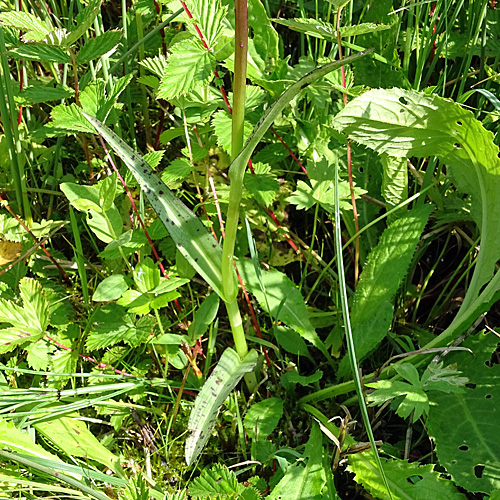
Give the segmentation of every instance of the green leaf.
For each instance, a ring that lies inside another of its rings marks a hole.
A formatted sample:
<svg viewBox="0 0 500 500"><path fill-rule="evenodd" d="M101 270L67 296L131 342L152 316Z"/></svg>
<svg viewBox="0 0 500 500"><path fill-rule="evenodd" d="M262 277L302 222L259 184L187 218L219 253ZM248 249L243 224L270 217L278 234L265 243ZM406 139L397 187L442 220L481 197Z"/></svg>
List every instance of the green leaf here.
<svg viewBox="0 0 500 500"><path fill-rule="evenodd" d="M452 482L441 477L431 464L421 466L401 460L387 460L382 458L383 468L387 477L392 495L392 500L427 500L432 497L441 500L466 500L466 496L458 492ZM348 470L355 474L355 480L367 489L373 497L383 500L391 500L380 476L380 472L377 466L375 458L371 451L358 454L350 455Z"/></svg>
<svg viewBox="0 0 500 500"><path fill-rule="evenodd" d="M261 0L248 0L248 20L252 33L251 45L255 50L256 53L264 63L264 67L268 64L272 65L276 64L279 59L279 36L267 15L266 8Z"/></svg>
<svg viewBox="0 0 500 500"><path fill-rule="evenodd" d="M258 278L252 260L244 259L236 263L247 288L256 298L260 306L276 320L280 320L293 329L327 356L329 355L324 345L319 338L309 319L305 302L296 285L284 274L274 269L261 272L261 278ZM262 284L265 291L261 289Z"/></svg>
<svg viewBox="0 0 500 500"><path fill-rule="evenodd" d="M115 49L119 43L122 36L121 30L109 30L95 38L90 38L80 50L77 56L77 63L81 64L82 63L98 58L106 54L108 54Z"/></svg>
<svg viewBox="0 0 500 500"><path fill-rule="evenodd" d="M105 211L111 209L113 205L117 190L117 175L115 171L112 174L99 181L98 185L99 189L99 206Z"/></svg>
<svg viewBox="0 0 500 500"><path fill-rule="evenodd" d="M80 211L86 211L91 209L97 212L101 211L100 198L100 194L98 188L94 186L85 186L74 183L69 182L60 184L60 188L73 206Z"/></svg>
<svg viewBox="0 0 500 500"><path fill-rule="evenodd" d="M33 104L65 99L71 97L74 93L73 89L60 85L56 85L56 87L37 85L24 88L20 93L19 97L24 103Z"/></svg>
<svg viewBox="0 0 500 500"><path fill-rule="evenodd" d="M390 225L381 236L378 244L371 252L365 265L353 298L351 313L352 332L357 359L361 360L379 344L389 331L393 316L393 305L392 301L407 271L419 240L432 210L432 206L423 206L414 209ZM341 373L346 374L349 365L346 357L342 362L340 369Z"/></svg>
<svg viewBox="0 0 500 500"><path fill-rule="evenodd" d="M263 205L267 207L272 204L280 187L279 183L274 176L270 175L271 169L270 165L259 163L254 163L254 174L247 172L245 174L244 181L244 185L251 195L254 198Z"/></svg>
<svg viewBox="0 0 500 500"><path fill-rule="evenodd" d="M122 476L122 470L119 462L119 458L112 453L100 443L97 439L88 429L83 421L70 417L63 417L52 420L34 424L34 427L50 441L70 456L77 456L96 461L104 465L117 473Z"/></svg>
<svg viewBox="0 0 500 500"><path fill-rule="evenodd" d="M43 371L47 370L51 360L51 354L55 351L55 347L47 342L40 340L24 346L27 353L27 358L28 364L33 370Z"/></svg>
<svg viewBox="0 0 500 500"><path fill-rule="evenodd" d="M333 24L319 20L307 18L297 18L293 19L273 19L273 21L297 31L314 37L324 39L330 41L337 41L337 30ZM368 23L362 23L352 26L340 27L340 37L349 37L390 29L391 25Z"/></svg>
<svg viewBox="0 0 500 500"><path fill-rule="evenodd" d="M188 26L195 37L198 33L192 24L196 23L201 31L206 42L209 48L213 48L223 29L223 22L227 14L228 6L223 6L221 0L193 0L190 4L190 9L193 19L188 21Z"/></svg>
<svg viewBox="0 0 500 500"><path fill-rule="evenodd" d="M61 462L59 458L45 450L42 446L34 443L29 433L16 428L13 422L0 419L0 442L1 448L7 447L12 450L22 454L44 458L59 462Z"/></svg>
<svg viewBox="0 0 500 500"><path fill-rule="evenodd" d="M120 274L116 274L109 277L100 282L93 295L92 300L95 301L109 302L110 301L116 300L128 289L128 285L124 276Z"/></svg>
<svg viewBox="0 0 500 500"><path fill-rule="evenodd" d="M231 116L227 111L219 110L213 115L212 122L217 139L217 143L231 156L232 121ZM244 139L246 140L252 132L253 126L249 123L245 121L244 124Z"/></svg>
<svg viewBox="0 0 500 500"><path fill-rule="evenodd" d="M489 494L500 489L500 421L498 417L500 394L500 365L491 363L491 356L497 350L498 337L493 333L480 333L466 340L463 345L473 351L474 357L468 352L455 352L447 355L446 362L458 365L463 375L470 380L463 392L449 394L438 391L429 393L432 402L427 423L429 434L435 443L437 455L440 465L444 466L456 484L471 492L480 492Z"/></svg>
<svg viewBox="0 0 500 500"><path fill-rule="evenodd" d="M71 62L71 59L69 55L59 47L40 43L28 43L14 48L9 51L8 55L16 59L26 59L44 62L67 63Z"/></svg>
<svg viewBox="0 0 500 500"><path fill-rule="evenodd" d="M174 181L184 180L193 170L193 167L189 161L185 158L179 158L172 161L168 167L162 172L161 178L164 183L168 184Z"/></svg>
<svg viewBox="0 0 500 500"><path fill-rule="evenodd" d="M123 307L114 303L110 303L97 311L92 318L92 329L87 339L86 344L87 349L91 351L114 345L122 341L133 344L134 337L138 336L137 330L131 318Z"/></svg>
<svg viewBox="0 0 500 500"><path fill-rule="evenodd" d="M259 500L261 497L258 491L252 487L247 487L238 483L236 475L234 472L219 464L218 464L209 469L204 469L199 477L193 479L189 486L189 493L192 498L209 500Z"/></svg>
<svg viewBox="0 0 500 500"><path fill-rule="evenodd" d="M192 432L186 440L185 455L187 464L191 465L200 454L209 438L214 427L219 409L231 392L239 382L245 373L250 372L257 363L258 353L252 349L242 361L239 356L233 349L227 348L222 355L217 365L208 379L207 379L197 397L188 422L188 429Z"/></svg>
<svg viewBox="0 0 500 500"><path fill-rule="evenodd" d="M213 71L215 67L215 59L212 53L208 51L196 41L190 40L186 40L176 44L172 48L172 52L168 60L166 70L162 77L159 88L158 94L158 98L168 100L189 92L195 87L207 84L213 76Z"/></svg>
<svg viewBox="0 0 500 500"><path fill-rule="evenodd" d="M500 218L500 160L498 156L498 148L493 141L493 134L485 129L473 114L454 102L432 95L398 89L386 90L372 90L351 101L336 117L335 126L357 141L379 152L396 157L416 157L436 156L448 166L452 178L458 189L473 196L471 213L481 232L481 244L474 272L461 308L450 327L432 345L443 342L457 332L463 331L472 323L479 313L484 312L495 299L495 295L500 289L500 273L491 280L496 262L500 259L500 233L497 229L497 222Z"/></svg>
<svg viewBox="0 0 500 500"><path fill-rule="evenodd" d="M0 323L12 324L12 327L0 330L0 353L10 352L18 346L30 342L35 342L44 336L49 322L49 312L48 303L44 296L40 283L35 280L28 278L24 278L18 283L23 301L23 307L19 306L13 301L0 298Z"/></svg>
<svg viewBox="0 0 500 500"><path fill-rule="evenodd" d="M196 312L193 319L192 323L189 325L188 330L189 337L193 340L197 339L205 334L209 326L216 318L220 302L219 297L214 293L212 293L204 300Z"/></svg>
<svg viewBox="0 0 500 500"><path fill-rule="evenodd" d="M88 120L95 126L126 164L136 178L152 205L175 242L180 252L213 288L220 297L224 298L221 273L222 250L198 218L177 198L173 194L163 182L157 178L149 165L114 133L93 117L85 115Z"/></svg>
<svg viewBox="0 0 500 500"><path fill-rule="evenodd" d="M72 45L75 42L91 27L100 11L101 7L101 0L90 0L89 3L85 9L79 13L75 20L76 25L72 30L65 38L62 42L63 45L68 46Z"/></svg>
<svg viewBox="0 0 500 500"><path fill-rule="evenodd" d="M117 238L121 235L123 228L123 222L119 211L113 204L113 207L105 212L99 213L93 210L89 210L87 214L87 223L96 236L105 243L108 243Z"/></svg>
<svg viewBox="0 0 500 500"><path fill-rule="evenodd" d="M408 171L406 158L397 158L384 154L380 156L383 169L382 193L388 211L408 199ZM406 207L403 207L388 217L388 221L392 222L406 211Z"/></svg>
<svg viewBox="0 0 500 500"><path fill-rule="evenodd" d="M23 36L23 41L41 41L50 33L51 29L46 24L46 23L35 16L27 12L19 12L12 10L8 12L2 12L0 15L0 22L4 25L13 27L21 30L25 32Z"/></svg>
<svg viewBox="0 0 500 500"><path fill-rule="evenodd" d="M311 429L310 439L306 445L305 455L309 457L305 466L302 465L302 461L298 461L287 468L284 476L269 495L269 500L302 500L306 499L315 500L322 500L322 491L326 482L326 475L323 469L322 460L322 435L318 425L314 423Z"/></svg>
<svg viewBox="0 0 500 500"><path fill-rule="evenodd" d="M271 397L257 403L253 404L247 412L244 419L244 425L248 435L253 439L262 440L267 438L274 430L277 426L283 414L283 400L273 397Z"/></svg>
<svg viewBox="0 0 500 500"><path fill-rule="evenodd" d="M52 123L52 127L64 129L74 132L81 132L94 133L95 131L88 123L82 115L80 108L74 103L68 105L61 104L53 108L51 113Z"/></svg>
<svg viewBox="0 0 500 500"><path fill-rule="evenodd" d="M275 328L274 333L276 339L278 343L282 348L288 352L298 356L304 356L312 360L312 358L307 347L307 345L299 333L292 329L280 325Z"/></svg>

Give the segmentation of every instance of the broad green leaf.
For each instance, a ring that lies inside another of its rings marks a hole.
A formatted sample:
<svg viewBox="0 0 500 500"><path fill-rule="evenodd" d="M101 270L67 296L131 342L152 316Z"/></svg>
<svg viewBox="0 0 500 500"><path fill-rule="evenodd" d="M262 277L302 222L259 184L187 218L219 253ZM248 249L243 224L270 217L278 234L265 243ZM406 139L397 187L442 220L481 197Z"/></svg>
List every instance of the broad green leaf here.
<svg viewBox="0 0 500 500"><path fill-rule="evenodd" d="M7 421L3 419L0 419L0 442L1 448L7 447L12 450L22 454L45 458L56 461L61 461L58 457L48 452L41 446L35 443L28 432L24 431L24 432L17 428L12 421Z"/></svg>
<svg viewBox="0 0 500 500"><path fill-rule="evenodd" d="M238 482L236 475L234 472L219 464L218 464L209 469L204 469L199 477L193 479L189 486L189 493L192 498L208 500L208 499L221 500L259 500L261 497L260 493L253 487L246 487Z"/></svg>
<svg viewBox="0 0 500 500"><path fill-rule="evenodd" d="M408 174L407 159L394 157L384 154L380 156L383 170L382 194L388 211L403 202L408 198ZM389 216L387 221L392 222L400 215L404 214L406 207L404 207Z"/></svg>
<svg viewBox="0 0 500 500"><path fill-rule="evenodd" d="M112 453L98 441L96 437L89 431L85 423L77 418L67 417L62 417L50 421L37 423L33 426L50 441L68 455L82 457L88 460L94 460L104 465L112 470L117 474L122 475L122 470L120 465L119 458Z"/></svg>
<svg viewBox="0 0 500 500"><path fill-rule="evenodd" d="M2 12L0 15L0 22L4 25L13 27L24 31L23 40L28 41L41 41L47 36L52 29L47 26L45 22L33 15L27 12L18 12L14 10L7 12Z"/></svg>
<svg viewBox="0 0 500 500"><path fill-rule="evenodd" d="M81 91L80 97L81 109L90 114L97 116L98 111L105 101L105 83L103 79L96 79L88 84L82 92Z"/></svg>
<svg viewBox="0 0 500 500"><path fill-rule="evenodd" d="M216 318L220 302L219 297L214 293L212 293L204 300L196 312L192 322L189 326L188 331L189 337L193 340L197 339L204 335L210 325Z"/></svg>
<svg viewBox="0 0 500 500"><path fill-rule="evenodd" d="M279 182L271 173L271 168L269 165L260 163L254 163L254 173L252 174L248 172L245 173L244 182L245 187L256 201L267 207L272 204L280 188Z"/></svg>
<svg viewBox="0 0 500 500"><path fill-rule="evenodd" d="M491 356L497 350L498 338L494 333L480 333L466 340L462 346L472 349L474 356L467 352L457 352L446 355L446 362L456 364L464 376L468 377L469 382L462 392L447 394L439 391L428 393L432 402L427 423L428 432L435 444L440 465L444 466L456 484L471 492L491 493L500 490L500 420L498 416L500 395L500 365L491 363Z"/></svg>
<svg viewBox="0 0 500 500"><path fill-rule="evenodd" d="M492 279L495 264L500 258L500 233L497 229L497 222L500 218L500 160L498 156L498 148L493 142L493 134L485 129L473 114L454 102L432 95L398 89L386 90L372 90L353 100L335 118L335 126L353 139L379 152L396 157L416 157L436 156L446 164L453 180L459 190L472 195L472 215L481 232L481 244L474 272L460 310L452 324L432 345L443 342L457 332L463 331L472 323L479 313L484 312L494 300L500 288L500 273Z"/></svg>
<svg viewBox="0 0 500 500"><path fill-rule="evenodd" d="M222 252L220 247L200 221L169 189L161 180L157 178L150 166L122 140L108 128L94 118L84 114L89 122L93 124L127 165L145 192L148 199L172 237L181 253L189 262L213 288L220 297L224 298L222 286L221 270Z"/></svg>
<svg viewBox="0 0 500 500"><path fill-rule="evenodd" d="M19 345L23 345L27 342L35 342L45 335L47 326L49 321L49 312L48 303L44 296L40 283L35 280L28 278L24 278L20 280L19 286L23 303L22 307L11 300L0 299L0 323L6 323L13 326L0 330L0 353L10 352Z"/></svg>
<svg viewBox="0 0 500 500"><path fill-rule="evenodd" d="M82 115L80 108L74 103L67 106L62 104L57 106L52 109L51 115L53 127L64 129L74 132L80 132L95 133L95 131L88 123Z"/></svg>
<svg viewBox="0 0 500 500"><path fill-rule="evenodd" d="M165 150L158 150L146 154L145 153L144 158L149 165L154 169L159 165L165 153Z"/></svg>
<svg viewBox="0 0 500 500"><path fill-rule="evenodd" d="M100 196L98 188L94 186L86 186L74 183L69 182L60 184L60 188L73 206L80 211L86 211L91 209L98 212L101 211Z"/></svg>
<svg viewBox="0 0 500 500"><path fill-rule="evenodd" d="M76 26L67 35L61 43L65 46L70 46L75 42L91 27L101 8L101 0L90 0L86 8L79 13L75 20Z"/></svg>
<svg viewBox="0 0 500 500"><path fill-rule="evenodd" d="M130 344L133 337L138 335L131 317L127 313L125 309L115 303L111 303L96 311L92 318L92 329L87 339L86 344L87 349L91 351L105 347L109 347L123 341L125 341Z"/></svg>
<svg viewBox="0 0 500 500"><path fill-rule="evenodd" d="M213 71L215 67L215 59L212 53L206 50L198 41L187 40L175 44L172 48L172 52L168 60L165 72L162 76L158 92L158 98L168 100L189 92L195 87L207 84L213 76Z"/></svg>
<svg viewBox="0 0 500 500"><path fill-rule="evenodd" d="M59 47L40 43L28 43L14 48L9 51L8 55L16 59L26 59L44 62L67 63L71 62L71 59L69 55Z"/></svg>
<svg viewBox="0 0 500 500"><path fill-rule="evenodd" d="M42 339L36 342L33 342L24 347L27 353L27 358L28 364L32 369L40 371L46 371L50 363L52 354L55 350L55 347Z"/></svg>
<svg viewBox="0 0 500 500"><path fill-rule="evenodd" d="M292 329L279 324L274 330L274 334L277 341L281 348L285 349L284 350L297 356L304 356L312 360L312 358L307 347L306 343L299 333Z"/></svg>
<svg viewBox="0 0 500 500"><path fill-rule="evenodd" d="M123 229L123 222L119 211L115 205L105 212L99 213L93 210L89 210L87 214L87 223L89 227L99 239L105 243L109 243L113 240L118 238L121 234Z"/></svg>
<svg viewBox="0 0 500 500"><path fill-rule="evenodd" d="M326 482L326 475L323 469L322 458L322 435L318 425L315 422L312 427L309 440L306 445L305 456L309 457L305 466L303 466L303 461L298 461L287 468L285 475L273 490L269 496L269 500L302 500L306 499L315 500L319 500L323 499L322 492Z"/></svg>
<svg viewBox="0 0 500 500"><path fill-rule="evenodd" d="M295 284L284 274L274 269L261 272L261 280L257 275L252 261L248 259L242 259L237 265L246 287L256 298L260 306L276 320L280 320L300 334L300 335L319 349L328 357L330 357L323 343L318 336L308 317L307 308L303 298ZM261 283L264 287L265 293L261 287Z"/></svg>
<svg viewBox="0 0 500 500"><path fill-rule="evenodd" d="M262 440L267 438L274 430L277 426L283 414L283 400L275 397L271 397L257 403L253 404L247 412L244 419L244 425L248 435L253 439Z"/></svg>
<svg viewBox="0 0 500 500"><path fill-rule="evenodd" d="M325 21L306 18L297 18L293 19L273 19L273 21L297 31L317 38L325 39L331 41L337 41L337 31L334 25ZM341 27L339 31L341 37L350 37L389 29L391 26L387 25L370 23L361 23L356 25Z"/></svg>
<svg viewBox="0 0 500 500"><path fill-rule="evenodd" d="M98 301L107 302L111 301L116 300L128 289L128 285L124 276L120 274L116 274L109 277L100 282L96 289L92 298L93 301Z"/></svg>
<svg viewBox="0 0 500 500"><path fill-rule="evenodd" d="M424 206L414 209L390 225L383 233L377 245L371 252L365 265L353 298L351 313L351 320L352 332L357 359L361 360L375 348L387 334L391 325L394 309L392 302L402 280L406 274L417 245L432 210L432 206ZM348 361L346 357L342 362L340 369L341 373L346 374L348 367Z"/></svg>
<svg viewBox="0 0 500 500"><path fill-rule="evenodd" d="M95 38L90 38L80 50L77 56L77 63L81 64L82 63L98 58L113 51L117 46L122 36L122 32L119 30L109 30Z"/></svg>
<svg viewBox="0 0 500 500"><path fill-rule="evenodd" d="M186 441L185 454L187 464L191 465L200 454L209 438L216 421L219 409L246 372L250 372L257 363L258 353L252 349L242 361L239 356L233 349L227 348L222 355L217 365L208 379L207 379L197 397L189 418L188 427L191 433Z"/></svg>
<svg viewBox="0 0 500 500"><path fill-rule="evenodd" d="M161 177L162 181L168 184L175 181L183 180L193 171L193 167L189 161L185 158L179 158L172 161L168 167L162 172Z"/></svg>
<svg viewBox="0 0 500 500"><path fill-rule="evenodd" d="M411 463L401 460L393 460L381 459L388 480L392 495L392 500L427 500L432 497L441 500L466 500L466 496L459 492L452 482L441 477L432 464L420 466L416 463ZM383 500L391 500L382 480L372 451L366 451L359 454L350 455L348 470L355 474L355 480L370 492L373 497Z"/></svg>

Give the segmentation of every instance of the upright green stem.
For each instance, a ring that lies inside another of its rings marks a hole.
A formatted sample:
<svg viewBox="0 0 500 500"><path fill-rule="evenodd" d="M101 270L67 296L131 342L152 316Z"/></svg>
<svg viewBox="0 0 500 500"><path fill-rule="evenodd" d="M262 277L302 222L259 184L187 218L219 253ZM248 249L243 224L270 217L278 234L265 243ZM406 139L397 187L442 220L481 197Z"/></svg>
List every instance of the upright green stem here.
<svg viewBox="0 0 500 500"><path fill-rule="evenodd" d="M237 230L239 222L239 211L243 185L244 169L240 169L235 175L230 175L231 185L223 248L222 275L224 293L226 300L226 306L234 338L236 351L241 358L247 355L248 349L242 325L242 321L236 298L238 290L235 278L234 263L234 252ZM243 149L244 135L245 100L248 39L248 9L247 0L235 0L235 59L233 93L232 134L231 156L233 161Z"/></svg>

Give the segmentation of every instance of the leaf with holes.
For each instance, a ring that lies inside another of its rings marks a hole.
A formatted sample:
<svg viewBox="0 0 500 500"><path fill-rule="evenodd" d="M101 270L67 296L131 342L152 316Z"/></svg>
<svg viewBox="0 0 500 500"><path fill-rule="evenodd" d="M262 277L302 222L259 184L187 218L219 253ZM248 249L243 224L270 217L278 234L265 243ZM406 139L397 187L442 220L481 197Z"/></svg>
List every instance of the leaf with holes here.
<svg viewBox="0 0 500 500"><path fill-rule="evenodd" d="M411 463L401 460L392 460L382 459L383 467L388 479L393 499L389 496L381 478L373 453L369 451L352 455L349 459L348 470L356 475L355 480L366 488L374 497L382 500L426 500L430 498L435 498L441 500L466 500L465 494L459 493L451 481L444 479L434 468L431 464L420 466L416 463Z"/></svg>
<svg viewBox="0 0 500 500"><path fill-rule="evenodd" d="M175 242L179 251L200 274L213 288L220 297L224 299L221 272L222 250L201 222L189 208L184 205L156 175L148 163L118 136L94 117L82 112L83 115L108 142L129 168L143 190L155 210Z"/></svg>
<svg viewBox="0 0 500 500"><path fill-rule="evenodd" d="M210 376L206 381L197 397L188 422L188 429L192 432L186 441L185 450L186 461L189 466L194 462L201 452L210 436L216 421L217 415L220 407L245 374L251 371L257 363L258 353L252 349L242 361L239 356L233 349L227 348L222 355L217 365Z"/></svg>
<svg viewBox="0 0 500 500"><path fill-rule="evenodd" d="M334 124L337 129L349 135L351 139L379 152L396 157L416 157L436 156L446 164L458 189L472 196L472 215L481 232L481 245L474 272L460 310L451 325L432 345L441 344L467 329L481 312L485 312L500 294L500 272L493 277L495 263L500 259L500 233L497 226L500 219L500 162L498 146L493 142L493 134L485 129L473 114L456 103L437 96L394 88L390 90L372 90L351 101L336 117Z"/></svg>
<svg viewBox="0 0 500 500"><path fill-rule="evenodd" d="M447 356L447 363L456 363L461 371L470 381L463 392L447 394L438 391L430 394L431 406L427 424L429 433L435 443L439 462L451 475L456 484L472 492L490 493L500 489L500 370L498 363L491 366L490 359L497 347L498 339L493 333L486 334L482 333L466 340L463 345L474 351L474 356L465 351L452 353Z"/></svg>

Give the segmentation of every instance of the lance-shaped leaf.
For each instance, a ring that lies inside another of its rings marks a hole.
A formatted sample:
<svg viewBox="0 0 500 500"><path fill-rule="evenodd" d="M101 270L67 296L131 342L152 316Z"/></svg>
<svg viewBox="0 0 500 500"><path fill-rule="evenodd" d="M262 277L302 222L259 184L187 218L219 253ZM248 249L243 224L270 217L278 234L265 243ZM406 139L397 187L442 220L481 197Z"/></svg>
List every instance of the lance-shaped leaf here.
<svg viewBox="0 0 500 500"><path fill-rule="evenodd" d="M106 140L125 163L132 173L145 193L149 201L167 229L175 242L179 251L213 288L220 297L224 299L222 284L221 269L222 253L221 248L193 212L181 202L155 173L147 162L118 136L94 117L82 112L83 116L87 119Z"/></svg>
<svg viewBox="0 0 500 500"><path fill-rule="evenodd" d="M188 422L188 428L192 434L186 439L185 455L187 464L191 465L201 452L207 441L215 424L218 412L220 407L244 375L252 370L256 364L258 356L257 352L252 349L242 361L234 349L227 348L222 355L217 365L203 386L197 397Z"/></svg>

